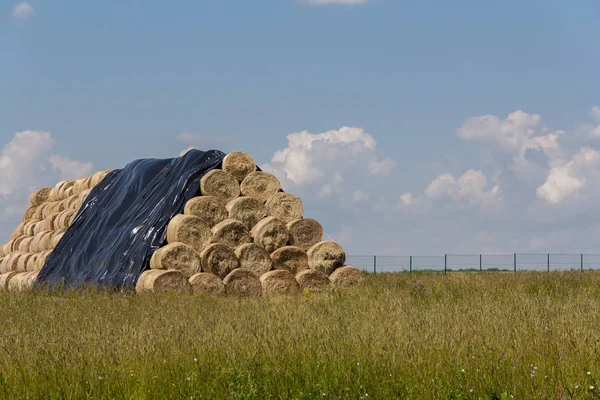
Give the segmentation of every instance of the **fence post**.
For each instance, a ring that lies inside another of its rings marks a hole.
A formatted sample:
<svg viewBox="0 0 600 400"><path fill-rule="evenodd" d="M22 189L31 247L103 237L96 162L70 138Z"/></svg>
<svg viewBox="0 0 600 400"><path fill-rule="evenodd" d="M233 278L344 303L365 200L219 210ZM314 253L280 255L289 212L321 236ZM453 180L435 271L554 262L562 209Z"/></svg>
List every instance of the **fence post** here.
<svg viewBox="0 0 600 400"><path fill-rule="evenodd" d="M447 254L445 254L444 269L444 275L446 275L447 271Z"/></svg>
<svg viewBox="0 0 600 400"><path fill-rule="evenodd" d="M373 256L374 258L373 262L374 260L373 268L374 274L376 274L377 264L377 260L376 255Z"/></svg>
<svg viewBox="0 0 600 400"><path fill-rule="evenodd" d="M514 253L514 258L513 263L514 271L516 274L517 270L517 255L518 254Z"/></svg>
<svg viewBox="0 0 600 400"><path fill-rule="evenodd" d="M548 252L547 259L547 271L550 272L550 255Z"/></svg>
<svg viewBox="0 0 600 400"><path fill-rule="evenodd" d="M479 267L481 273L482 270L482 256L480 253L479 258Z"/></svg>
<svg viewBox="0 0 600 400"><path fill-rule="evenodd" d="M412 273L412 265L413 263L412 256L413 255L409 256L409 273Z"/></svg>
<svg viewBox="0 0 600 400"><path fill-rule="evenodd" d="M581 254L581 258L580 265L581 271L583 271L584 262L583 258L583 254Z"/></svg>

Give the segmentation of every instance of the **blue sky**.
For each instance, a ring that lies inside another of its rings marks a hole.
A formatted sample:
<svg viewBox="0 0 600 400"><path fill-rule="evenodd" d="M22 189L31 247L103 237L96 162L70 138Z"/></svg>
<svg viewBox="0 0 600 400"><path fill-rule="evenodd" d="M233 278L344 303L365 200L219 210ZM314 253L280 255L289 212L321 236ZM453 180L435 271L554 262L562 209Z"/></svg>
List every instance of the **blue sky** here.
<svg viewBox="0 0 600 400"><path fill-rule="evenodd" d="M597 1L434 1L370 0L349 4L318 4L298 0L139 2L30 1L26 3L0 0L0 147L4 145L0 161L0 241L6 240L18 218L19 206L32 186L47 185L77 173L121 166L136 158L176 156L188 146L246 151L279 176L287 190L300 194L306 202L306 215L319 217L330 237L340 241L350 254L436 254L448 252L596 251L600 220L593 206L600 196L594 185L600 171L598 148L600 91L599 69L600 5ZM52 138L33 145L15 135L22 131L47 132ZM287 135L304 131L316 136L291 149ZM319 178L290 177L292 165L308 171L320 171ZM275 153L289 147L283 161L271 161ZM15 156L21 148L31 148L31 157ZM365 146L364 137L373 138L375 147ZM374 174L368 165L379 165Z"/></svg>

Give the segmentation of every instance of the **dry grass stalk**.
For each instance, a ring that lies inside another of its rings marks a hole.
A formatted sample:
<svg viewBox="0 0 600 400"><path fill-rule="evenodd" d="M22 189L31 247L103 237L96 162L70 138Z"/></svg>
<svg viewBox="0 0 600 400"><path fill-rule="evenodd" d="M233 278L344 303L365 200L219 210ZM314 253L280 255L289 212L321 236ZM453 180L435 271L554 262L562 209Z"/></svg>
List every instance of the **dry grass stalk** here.
<svg viewBox="0 0 600 400"><path fill-rule="evenodd" d="M223 220L227 219L228 215L225 205L226 204L216 197L212 196L202 196L198 197L194 197L187 202L184 208L184 215L193 215L200 218L211 228Z"/></svg>
<svg viewBox="0 0 600 400"><path fill-rule="evenodd" d="M294 276L290 271L284 270L274 270L263 274L260 278L261 285L262 287L263 295L288 295L297 294L299 291L299 286Z"/></svg>
<svg viewBox="0 0 600 400"><path fill-rule="evenodd" d="M240 195L240 185L234 177L225 171L215 169L210 171L201 178L200 185L200 191L203 196L213 196L218 198L226 204L228 202L236 198Z"/></svg>
<svg viewBox="0 0 600 400"><path fill-rule="evenodd" d="M247 243L236 248L235 253L240 262L240 268L252 271L258 276L259 276L271 270L272 266L271 258L268 252L262 247L254 243Z"/></svg>
<svg viewBox="0 0 600 400"><path fill-rule="evenodd" d="M226 289L226 293L229 295L233 295L243 297L258 297L262 295L262 286L259 278L251 271L239 268L232 271L223 279Z"/></svg>
<svg viewBox="0 0 600 400"><path fill-rule="evenodd" d="M246 225L251 230L258 222L267 216L267 212L263 202L253 197L243 196L230 201L226 206L228 212L229 218L240 221Z"/></svg>
<svg viewBox="0 0 600 400"><path fill-rule="evenodd" d="M280 270L286 270L290 272L294 275L309 268L307 253L301 248L294 246L285 246L278 249L271 254L272 265L273 269Z"/></svg>
<svg viewBox="0 0 600 400"><path fill-rule="evenodd" d="M346 260L346 255L344 251L336 242L330 241L322 241L311 247L307 252L309 263L309 268L320 271L330 276L336 269L343 266Z"/></svg>
<svg viewBox="0 0 600 400"><path fill-rule="evenodd" d="M9 271L11 272L6 272L1 274L0 277L0 291L4 291L5 292L9 290L9 283L11 279L15 277L18 273L19 272L13 271Z"/></svg>
<svg viewBox="0 0 600 400"><path fill-rule="evenodd" d="M264 248L267 252L271 253L287 244L289 237L287 228L284 222L274 217L266 217L254 226L250 233L255 243Z"/></svg>
<svg viewBox="0 0 600 400"><path fill-rule="evenodd" d="M167 241L170 243L180 242L188 245L193 248L196 252L200 253L207 245L211 243L212 237L212 233L210 227L200 218L193 215L186 215L180 214L172 218L167 227Z"/></svg>
<svg viewBox="0 0 600 400"><path fill-rule="evenodd" d="M322 241L324 232L320 223L314 219L310 218L303 218L288 222L287 226L289 233L289 242L290 244L301 248L307 250L314 245Z"/></svg>
<svg viewBox="0 0 600 400"><path fill-rule="evenodd" d="M251 238L246 225L239 221L231 219L227 219L212 227L212 242L224 244L232 248L251 242Z"/></svg>
<svg viewBox="0 0 600 400"><path fill-rule="evenodd" d="M359 269L350 266L344 266L335 270L329 277L333 285L339 287L346 287L363 286L365 282L365 278Z"/></svg>
<svg viewBox="0 0 600 400"><path fill-rule="evenodd" d="M234 151L227 154L224 158L222 162L222 169L227 172L234 177L237 181L241 183L247 175L252 172L256 171L256 164L253 158L247 154L243 152L238 151Z"/></svg>
<svg viewBox="0 0 600 400"><path fill-rule="evenodd" d="M200 272L200 266L201 264L199 255L195 252L193 248L183 243L179 243L170 243L154 252L154 253L150 261L150 267L153 269L170 270L179 270L187 279L196 273Z"/></svg>
<svg viewBox="0 0 600 400"><path fill-rule="evenodd" d="M210 295L217 295L225 293L225 286L222 280L217 276L211 273L198 273L189 278L189 281L193 288L193 292L197 294Z"/></svg>
<svg viewBox="0 0 600 400"><path fill-rule="evenodd" d="M300 272L295 277L302 291L306 290L313 293L326 291L330 286L331 282L328 276L321 272L320 271L308 269Z"/></svg>
<svg viewBox="0 0 600 400"><path fill-rule="evenodd" d="M200 255L201 261L201 267L203 272L211 273L216 275L222 279L235 269L239 268L240 263L233 249L226 245L218 243L213 243L205 248Z"/></svg>
<svg viewBox="0 0 600 400"><path fill-rule="evenodd" d="M256 171L249 174L242 182L240 186L241 194L244 196L248 196L256 198L262 202L266 202L271 197L280 191L281 188L279 180L273 175L262 171Z"/></svg>
<svg viewBox="0 0 600 400"><path fill-rule="evenodd" d="M151 292L155 293L178 292L188 294L192 294L192 287L188 280L181 271L175 270L149 270L143 272L138 279L136 286L136 292Z"/></svg>
<svg viewBox="0 0 600 400"><path fill-rule="evenodd" d="M302 218L303 210L303 205L301 199L297 196L288 193L278 192L268 199L265 206L269 215L273 216L287 223L288 222Z"/></svg>

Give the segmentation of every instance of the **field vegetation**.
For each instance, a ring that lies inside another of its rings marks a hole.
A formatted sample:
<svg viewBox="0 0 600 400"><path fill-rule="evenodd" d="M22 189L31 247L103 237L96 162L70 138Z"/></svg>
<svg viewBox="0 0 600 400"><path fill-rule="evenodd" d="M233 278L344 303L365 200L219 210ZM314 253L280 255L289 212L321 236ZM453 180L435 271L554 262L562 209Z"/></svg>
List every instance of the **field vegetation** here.
<svg viewBox="0 0 600 400"><path fill-rule="evenodd" d="M257 299L182 295L124 294L94 292L30 293L0 293L0 399L170 399L597 399L600 381L600 272L518 273L382 274L368 276L365 289L333 291L320 295Z"/></svg>

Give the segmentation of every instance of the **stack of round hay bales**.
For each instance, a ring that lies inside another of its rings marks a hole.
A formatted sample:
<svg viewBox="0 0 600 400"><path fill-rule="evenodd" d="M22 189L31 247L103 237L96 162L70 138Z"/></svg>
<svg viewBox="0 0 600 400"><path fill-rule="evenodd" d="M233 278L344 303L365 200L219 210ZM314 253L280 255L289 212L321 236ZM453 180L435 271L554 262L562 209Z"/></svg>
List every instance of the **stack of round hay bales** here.
<svg viewBox="0 0 600 400"><path fill-rule="evenodd" d="M150 269L141 273L136 288L138 292L174 290L189 292L190 284L194 293L208 295L227 294L239 296L287 295L302 291L321 292L332 286L342 287L362 285L365 279L357 268L345 266L346 256L344 250L335 242L323 240L323 227L314 219L303 217L303 204L299 197L282 191L279 179L271 174L258 170L255 161L247 154L235 151L226 155L221 166L208 172L201 178L197 196L186 203L182 214L175 216L167 227L166 244L155 252L150 263ZM162 283L162 275L157 275L157 270L168 271L169 284Z"/></svg>
<svg viewBox="0 0 600 400"><path fill-rule="evenodd" d="M88 177L82 177L75 180L64 180L59 182L53 187L45 187L37 190L30 195L29 204L22 217L22 221L14 230L9 241L0 247L0 290L15 290L22 291L31 289L38 273L42 268L64 233L71 225L79 209L92 188L99 183L112 169L98 172Z"/></svg>

